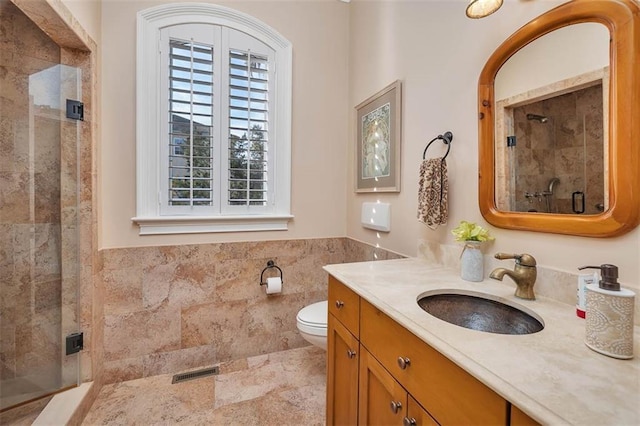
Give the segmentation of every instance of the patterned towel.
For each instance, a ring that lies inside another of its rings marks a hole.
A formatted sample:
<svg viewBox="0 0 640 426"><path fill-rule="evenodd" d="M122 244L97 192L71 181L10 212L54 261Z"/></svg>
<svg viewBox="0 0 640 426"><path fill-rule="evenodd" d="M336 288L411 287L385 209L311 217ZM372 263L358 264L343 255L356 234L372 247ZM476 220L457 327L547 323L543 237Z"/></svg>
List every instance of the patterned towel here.
<svg viewBox="0 0 640 426"><path fill-rule="evenodd" d="M446 162L444 158L431 158L425 160L421 163L419 175L418 202L418 210L417 217L420 222L424 223L432 229L436 229L438 225L442 225L447 223L448 215L448 183Z"/></svg>

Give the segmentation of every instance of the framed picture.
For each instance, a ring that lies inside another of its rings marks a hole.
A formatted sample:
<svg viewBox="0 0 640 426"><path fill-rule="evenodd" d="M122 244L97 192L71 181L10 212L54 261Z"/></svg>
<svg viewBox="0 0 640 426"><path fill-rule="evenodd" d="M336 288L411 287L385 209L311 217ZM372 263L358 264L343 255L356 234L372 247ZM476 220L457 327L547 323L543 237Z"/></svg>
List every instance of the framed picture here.
<svg viewBox="0 0 640 426"><path fill-rule="evenodd" d="M357 117L356 166L356 185L355 192L400 192L400 156L401 134L401 82L398 80L356 106Z"/></svg>

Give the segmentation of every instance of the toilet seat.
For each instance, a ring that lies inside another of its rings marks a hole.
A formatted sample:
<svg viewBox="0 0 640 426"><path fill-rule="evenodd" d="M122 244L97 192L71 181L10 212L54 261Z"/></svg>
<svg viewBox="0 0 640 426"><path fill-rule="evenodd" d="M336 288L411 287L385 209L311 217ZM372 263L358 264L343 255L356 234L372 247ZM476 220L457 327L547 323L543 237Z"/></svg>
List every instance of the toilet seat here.
<svg viewBox="0 0 640 426"><path fill-rule="evenodd" d="M317 336L327 336L327 325L328 303L325 299L325 301L318 302L307 306L300 310L297 315L297 327L302 332Z"/></svg>

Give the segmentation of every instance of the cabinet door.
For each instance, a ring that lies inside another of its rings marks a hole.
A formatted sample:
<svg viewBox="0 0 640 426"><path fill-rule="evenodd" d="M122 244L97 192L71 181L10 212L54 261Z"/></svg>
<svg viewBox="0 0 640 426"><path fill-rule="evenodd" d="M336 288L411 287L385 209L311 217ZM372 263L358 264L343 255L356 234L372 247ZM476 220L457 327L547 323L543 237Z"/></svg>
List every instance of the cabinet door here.
<svg viewBox="0 0 640 426"><path fill-rule="evenodd" d="M511 405L511 426L536 426L540 424L534 420L522 411L515 406Z"/></svg>
<svg viewBox="0 0 640 426"><path fill-rule="evenodd" d="M407 393L382 365L361 345L360 364L360 384L359 407L359 425L402 425L406 410Z"/></svg>
<svg viewBox="0 0 640 426"><path fill-rule="evenodd" d="M351 426L357 424L358 384L359 341L330 313L328 317L327 380L327 425L347 425Z"/></svg>
<svg viewBox="0 0 640 426"><path fill-rule="evenodd" d="M432 418L426 410L419 405L411 395L409 395L407 403L407 414L403 424L406 426L439 426L437 422Z"/></svg>

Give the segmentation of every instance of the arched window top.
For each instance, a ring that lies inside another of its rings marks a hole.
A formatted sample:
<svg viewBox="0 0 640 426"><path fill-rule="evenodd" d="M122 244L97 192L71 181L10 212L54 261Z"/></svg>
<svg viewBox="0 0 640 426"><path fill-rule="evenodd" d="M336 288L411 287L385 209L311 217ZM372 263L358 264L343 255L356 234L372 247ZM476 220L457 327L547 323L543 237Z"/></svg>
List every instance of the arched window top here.
<svg viewBox="0 0 640 426"><path fill-rule="evenodd" d="M146 9L138 13L138 35L150 31L154 34L159 29L173 25L189 23L205 23L226 26L242 31L264 42L275 50L284 49L291 50L291 43L273 28L261 21L245 13L223 6L206 3L177 3L162 5Z"/></svg>

